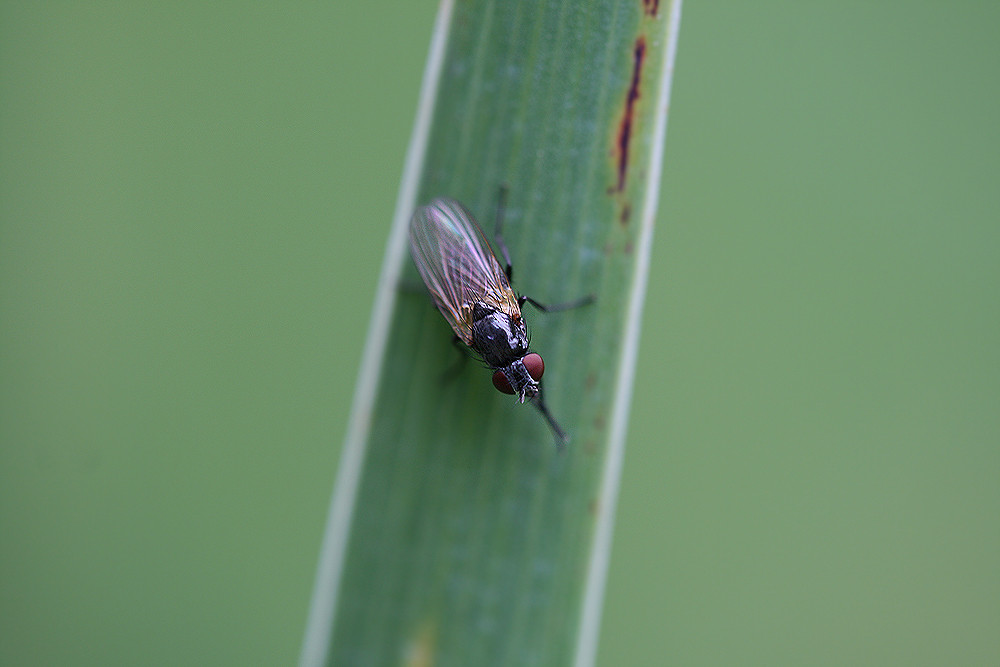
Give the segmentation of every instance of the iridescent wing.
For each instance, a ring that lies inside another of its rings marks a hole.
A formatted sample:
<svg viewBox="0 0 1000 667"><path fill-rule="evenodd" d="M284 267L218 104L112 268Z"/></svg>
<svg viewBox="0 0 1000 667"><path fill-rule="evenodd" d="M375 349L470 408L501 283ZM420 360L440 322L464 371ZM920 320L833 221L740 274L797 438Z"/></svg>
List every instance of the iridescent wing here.
<svg viewBox="0 0 1000 667"><path fill-rule="evenodd" d="M520 309L516 296L480 229L468 211L455 200L441 198L417 209L410 223L409 238L411 255L436 305L458 336L467 344L471 344L472 310L477 301L519 317Z"/></svg>

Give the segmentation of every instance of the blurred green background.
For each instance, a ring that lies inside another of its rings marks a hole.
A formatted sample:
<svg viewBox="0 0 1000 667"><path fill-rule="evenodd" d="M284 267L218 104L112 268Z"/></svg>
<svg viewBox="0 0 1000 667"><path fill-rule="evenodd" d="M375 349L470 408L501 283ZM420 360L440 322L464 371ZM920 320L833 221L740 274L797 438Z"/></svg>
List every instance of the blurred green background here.
<svg viewBox="0 0 1000 667"><path fill-rule="evenodd" d="M437 6L426 0L389 8L346 3L1 3L0 8L0 665L284 665L297 659L322 531ZM600 650L600 665L951 665L1000 663L1000 52L1000 4L984 2L727 2L686 4L673 92L664 180Z"/></svg>

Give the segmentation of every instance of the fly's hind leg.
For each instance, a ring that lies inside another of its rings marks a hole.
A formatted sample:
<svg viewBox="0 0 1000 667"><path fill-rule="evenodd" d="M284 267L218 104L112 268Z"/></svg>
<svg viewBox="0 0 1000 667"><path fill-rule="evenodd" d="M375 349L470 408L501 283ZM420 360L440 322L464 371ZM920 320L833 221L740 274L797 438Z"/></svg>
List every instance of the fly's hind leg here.
<svg viewBox="0 0 1000 667"><path fill-rule="evenodd" d="M503 260L505 274L509 284L512 280L512 264L509 251L503 239L503 226L508 190L507 185L501 185L499 191L494 237L495 244ZM519 306L523 306L525 302L531 303L534 307L543 312L556 312L575 308L591 304L596 299L592 293L581 298L572 301L556 304L545 305L532 298L523 295L518 297Z"/></svg>
<svg viewBox="0 0 1000 667"><path fill-rule="evenodd" d="M498 201L494 234L494 240L504 262L504 272L510 284L512 272L512 265L509 252L502 235L502 229L508 191L508 187L504 184L499 187Z"/></svg>

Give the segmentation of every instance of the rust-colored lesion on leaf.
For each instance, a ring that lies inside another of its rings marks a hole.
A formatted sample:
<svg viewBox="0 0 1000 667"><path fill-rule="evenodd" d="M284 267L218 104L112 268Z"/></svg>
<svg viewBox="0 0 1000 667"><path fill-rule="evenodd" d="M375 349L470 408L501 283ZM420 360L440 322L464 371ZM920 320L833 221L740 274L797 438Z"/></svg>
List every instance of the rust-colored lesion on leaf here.
<svg viewBox="0 0 1000 667"><path fill-rule="evenodd" d="M644 13L648 16L654 17L658 14L659 0L642 0L643 7Z"/></svg>
<svg viewBox="0 0 1000 667"><path fill-rule="evenodd" d="M617 180L615 191L619 193L623 192L625 188L631 139L635 122L636 106L640 96L640 86L642 70L646 53L646 41L644 36L640 35L636 40L633 50L633 67L630 85L626 94L625 103L617 134L615 149L617 157Z"/></svg>
<svg viewBox="0 0 1000 667"><path fill-rule="evenodd" d="M631 216L631 205L627 202L622 205L619 216L619 220L622 226L628 226Z"/></svg>

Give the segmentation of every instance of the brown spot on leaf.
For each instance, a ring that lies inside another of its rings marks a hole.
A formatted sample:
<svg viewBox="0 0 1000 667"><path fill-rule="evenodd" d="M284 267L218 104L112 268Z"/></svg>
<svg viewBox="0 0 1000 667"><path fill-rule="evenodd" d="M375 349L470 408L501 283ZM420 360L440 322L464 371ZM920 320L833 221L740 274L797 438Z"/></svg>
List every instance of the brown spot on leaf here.
<svg viewBox="0 0 1000 667"><path fill-rule="evenodd" d="M622 207L619 217L620 223L624 226L628 225L631 215L631 207L629 203L625 203Z"/></svg>
<svg viewBox="0 0 1000 667"><path fill-rule="evenodd" d="M659 3L658 0L642 0L643 7L644 13L648 16L655 17L658 12L658 7Z"/></svg>
<svg viewBox="0 0 1000 667"><path fill-rule="evenodd" d="M646 48L646 42L644 36L639 36L636 41L633 53L634 60L631 81L626 97L624 110L619 126L616 144L617 161L617 192L623 192L625 185L631 136L635 117L635 108L640 95L640 88L641 72L644 61Z"/></svg>

